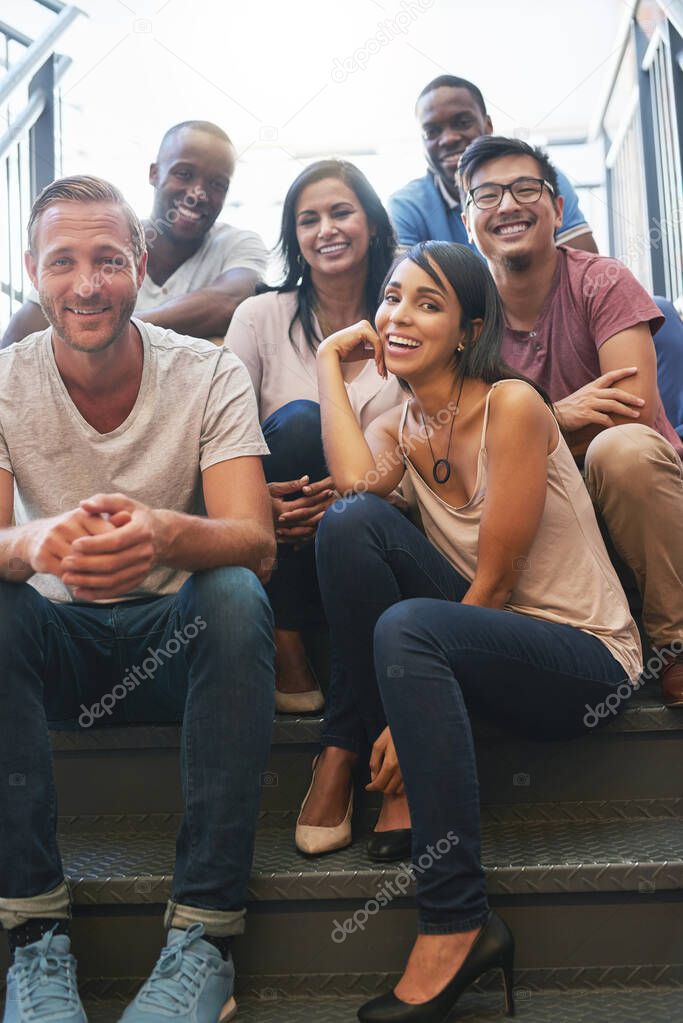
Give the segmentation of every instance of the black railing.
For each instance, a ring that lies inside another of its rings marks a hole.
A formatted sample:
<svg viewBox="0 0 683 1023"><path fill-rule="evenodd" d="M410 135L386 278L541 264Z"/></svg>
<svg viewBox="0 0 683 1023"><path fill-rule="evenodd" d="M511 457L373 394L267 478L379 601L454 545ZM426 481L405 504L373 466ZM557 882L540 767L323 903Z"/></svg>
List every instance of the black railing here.
<svg viewBox="0 0 683 1023"><path fill-rule="evenodd" d="M60 164L59 125L59 82L71 63L68 57L58 55L55 49L58 41L81 12L75 7L53 0L34 0L57 16L41 35L33 39L14 27L0 21L0 62L6 71L0 84L0 214L3 222L2 247L0 254L0 323L5 324L16 307L22 302L28 286L23 263L27 220L32 201L42 188L57 176Z"/></svg>
<svg viewBox="0 0 683 1023"><path fill-rule="evenodd" d="M616 62L592 134L603 138L605 144L609 217L610 252L627 264L646 287L681 305L683 299L683 0L633 0L623 27Z"/></svg>

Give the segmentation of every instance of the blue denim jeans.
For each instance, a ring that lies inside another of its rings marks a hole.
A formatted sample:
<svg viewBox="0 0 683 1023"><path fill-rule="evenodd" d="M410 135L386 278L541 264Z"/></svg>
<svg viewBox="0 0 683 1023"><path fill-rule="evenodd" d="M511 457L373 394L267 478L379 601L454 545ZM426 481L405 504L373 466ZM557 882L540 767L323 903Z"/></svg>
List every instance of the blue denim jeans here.
<svg viewBox="0 0 683 1023"><path fill-rule="evenodd" d="M657 359L657 373L659 390L667 416L677 433L683 438L683 323L676 309L671 302L661 296L654 296L654 300L665 318L665 322L653 337Z"/></svg>
<svg viewBox="0 0 683 1023"><path fill-rule="evenodd" d="M265 420L261 427L271 453L263 458L265 475L268 482L284 482L308 475L312 484L329 475L323 451L319 405L309 400L295 400L280 408ZM276 627L294 630L325 624L316 572L314 543L309 543L297 550L290 544L279 543L277 551L277 562L267 589L274 615ZM298 492L290 495L290 501L303 495Z"/></svg>
<svg viewBox="0 0 683 1023"><path fill-rule="evenodd" d="M47 722L87 727L109 724L182 722L181 773L185 810L177 841L172 905L201 920L203 912L209 933L238 933L242 928L260 795L260 776L268 757L274 712L274 658L271 611L263 589L253 572L241 567L226 567L193 574L176 595L106 605L50 603L29 585L0 582L0 921L5 927L41 912L41 897L63 885L64 875L56 837L57 809Z"/></svg>
<svg viewBox="0 0 683 1023"><path fill-rule="evenodd" d="M319 581L338 662L328 698L324 743L357 750L363 734L371 743L388 722L397 750L411 812L420 932L445 933L474 929L485 920L488 910L480 852L479 790L469 710L518 732L539 739L566 738L586 733L586 705L593 707L628 681L625 671L599 639L572 627L506 611L459 604L469 584L398 510L376 497L366 495L339 502L326 513L317 534Z"/></svg>

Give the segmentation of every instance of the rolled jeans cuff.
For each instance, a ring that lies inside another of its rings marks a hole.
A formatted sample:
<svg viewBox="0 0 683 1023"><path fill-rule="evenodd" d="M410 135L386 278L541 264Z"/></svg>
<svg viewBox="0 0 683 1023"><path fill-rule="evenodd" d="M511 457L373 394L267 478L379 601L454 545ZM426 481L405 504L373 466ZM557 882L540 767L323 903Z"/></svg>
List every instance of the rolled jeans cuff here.
<svg viewBox="0 0 683 1023"><path fill-rule="evenodd" d="M222 937L240 934L244 933L246 909L236 910L219 910L182 905L169 900L164 917L164 925L167 930L172 928L185 929L196 923L202 923L207 934L213 937Z"/></svg>
<svg viewBox="0 0 683 1023"><path fill-rule="evenodd" d="M58 887L47 893L25 898L0 898L0 923L6 931L22 925L33 919L43 918L59 920L71 918L71 902L70 893L67 882L63 881Z"/></svg>
<svg viewBox="0 0 683 1023"><path fill-rule="evenodd" d="M443 922L432 920L424 920L421 916L418 921L418 933L423 934L443 934L460 933L472 930L485 925L491 914L489 907L481 913L465 918L454 920L444 920Z"/></svg>

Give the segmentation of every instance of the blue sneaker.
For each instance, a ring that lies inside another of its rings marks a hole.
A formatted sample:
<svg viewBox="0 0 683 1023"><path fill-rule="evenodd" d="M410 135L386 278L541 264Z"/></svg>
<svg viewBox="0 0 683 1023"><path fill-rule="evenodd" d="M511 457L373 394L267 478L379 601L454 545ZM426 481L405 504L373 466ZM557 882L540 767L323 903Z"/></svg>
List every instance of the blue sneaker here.
<svg viewBox="0 0 683 1023"><path fill-rule="evenodd" d="M224 960L216 947L202 939L205 927L198 922L186 930L170 929L168 940L152 973L121 1018L121 1023L169 1023L172 1019L178 1023L224 1023L234 1017L237 1007L233 997L234 979L234 966L232 960Z"/></svg>
<svg viewBox="0 0 683 1023"><path fill-rule="evenodd" d="M70 940L68 936L54 933L54 927L38 941L15 950L14 963L7 974L7 990L3 1023L88 1023L78 993L76 975L76 960L70 952Z"/></svg>

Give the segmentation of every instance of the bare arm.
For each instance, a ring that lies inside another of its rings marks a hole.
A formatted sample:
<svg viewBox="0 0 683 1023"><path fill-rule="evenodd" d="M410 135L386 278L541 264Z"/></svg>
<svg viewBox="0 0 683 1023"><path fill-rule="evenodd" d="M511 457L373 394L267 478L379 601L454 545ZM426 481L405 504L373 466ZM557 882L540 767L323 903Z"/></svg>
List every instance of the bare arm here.
<svg viewBox="0 0 683 1023"><path fill-rule="evenodd" d="M38 304L32 301L26 301L12 317L3 336L0 348L5 348L14 343L22 340L30 334L47 328L49 324Z"/></svg>
<svg viewBox="0 0 683 1023"><path fill-rule="evenodd" d="M36 573L51 574L63 579L65 572L64 561L72 552L72 543L79 538L113 531L129 520L129 516L123 513L109 521L90 514L79 508L67 512L53 518L37 520L22 526L12 526L13 502L13 475L5 470L0 468L0 578L13 582L25 582Z"/></svg>
<svg viewBox="0 0 683 1023"><path fill-rule="evenodd" d="M598 351L602 376L556 404L555 408L573 455L578 458L583 456L591 440L605 429L631 422L652 426L656 416L658 396L657 383L656 356L648 323L640 323L609 338Z"/></svg>
<svg viewBox="0 0 683 1023"><path fill-rule="evenodd" d="M254 270L243 268L233 268L220 275L211 285L167 301L156 307L135 314L142 320L186 334L201 338L224 337L235 309L246 298L254 294L260 276Z"/></svg>
<svg viewBox="0 0 683 1023"><path fill-rule="evenodd" d="M349 400L342 372L342 361L372 358L374 351L378 367L384 371L380 342L372 326L365 320L327 338L318 350L317 365L323 443L328 467L337 488L342 493L359 490L387 497L398 485L403 475L403 462L397 455L397 432L400 409L391 410L374 421L364 435ZM373 346L371 350L363 348L367 342Z"/></svg>
<svg viewBox="0 0 683 1023"><path fill-rule="evenodd" d="M24 531L11 526L13 511L13 475L4 469L0 469L0 578L9 581L22 582L30 577L32 572L26 560L26 537Z"/></svg>
<svg viewBox="0 0 683 1023"><path fill-rule="evenodd" d="M215 464L202 473L203 487L208 519L171 512L160 513L170 526L162 556L163 563L190 571L195 571L228 565L241 565L249 568L264 581L270 576L275 556L275 546L271 506L260 457L246 456Z"/></svg>
<svg viewBox="0 0 683 1023"><path fill-rule="evenodd" d="M558 430L541 398L522 384L506 384L495 392L491 399L491 412L487 434L488 482L479 531L477 566L474 579L462 603L501 609L508 601L520 572L525 570L529 551L539 526L545 505L547 481L547 454L557 441Z"/></svg>

